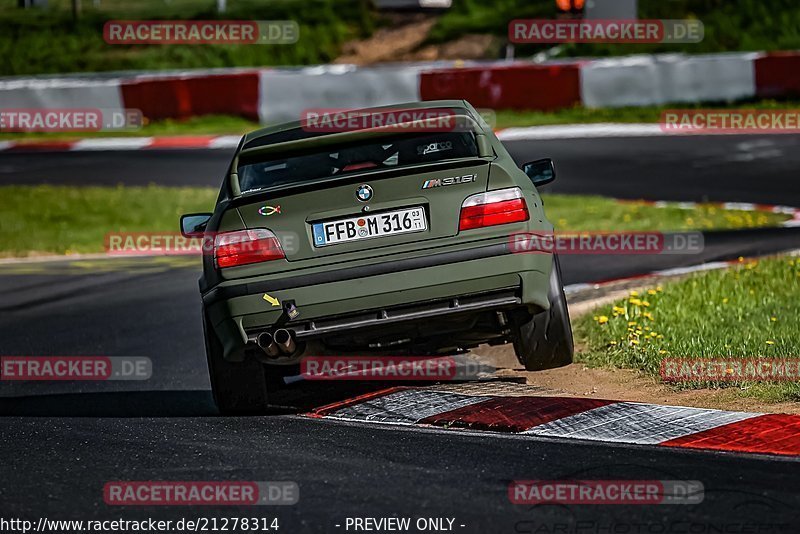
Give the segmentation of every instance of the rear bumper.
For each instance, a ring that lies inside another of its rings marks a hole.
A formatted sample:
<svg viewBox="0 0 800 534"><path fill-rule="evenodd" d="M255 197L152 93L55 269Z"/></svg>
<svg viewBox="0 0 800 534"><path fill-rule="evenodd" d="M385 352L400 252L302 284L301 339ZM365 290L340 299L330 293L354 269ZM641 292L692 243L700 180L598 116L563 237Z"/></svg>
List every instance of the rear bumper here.
<svg viewBox="0 0 800 534"><path fill-rule="evenodd" d="M506 242L494 242L475 247L352 267L345 267L279 278L271 277L224 282L202 295L213 328L224 346L225 357L233 362L243 359L245 346L254 333L278 326L292 328L299 338L323 337L328 334L345 330L372 327L429 317L462 313L479 309L499 309L517 306L548 307L547 293L552 260L549 254L512 254ZM284 310L286 303L293 303L301 315L290 321Z"/></svg>

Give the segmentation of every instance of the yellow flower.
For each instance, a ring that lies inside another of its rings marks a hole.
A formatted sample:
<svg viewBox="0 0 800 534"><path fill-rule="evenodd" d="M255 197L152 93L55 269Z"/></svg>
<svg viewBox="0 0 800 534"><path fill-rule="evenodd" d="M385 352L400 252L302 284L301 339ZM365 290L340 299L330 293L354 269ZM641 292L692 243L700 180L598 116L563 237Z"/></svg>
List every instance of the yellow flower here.
<svg viewBox="0 0 800 534"><path fill-rule="evenodd" d="M629 323L628 321L628 326L633 326L637 325L637 322L635 321L630 321Z"/></svg>
<svg viewBox="0 0 800 534"><path fill-rule="evenodd" d="M646 292L650 295L656 295L657 293L658 292L652 289L651 289Z"/></svg>
<svg viewBox="0 0 800 534"><path fill-rule="evenodd" d="M651 332L650 336L652 337L656 337L659 335L655 332Z"/></svg>
<svg viewBox="0 0 800 534"><path fill-rule="evenodd" d="M641 301L641 300L636 298L633 298L629 299L629 301L630 303L636 306L640 306L642 302Z"/></svg>
<svg viewBox="0 0 800 534"><path fill-rule="evenodd" d="M609 344L613 346L616 346L617 344L617 342L615 341L610 341Z"/></svg>
<svg viewBox="0 0 800 534"><path fill-rule="evenodd" d="M640 294L636 291L631 291L630 294L631 297L638 297L639 295Z"/></svg>
<svg viewBox="0 0 800 534"><path fill-rule="evenodd" d="M722 302L723 304L727 304L729 301L729 299L727 298L723 298Z"/></svg>
<svg viewBox="0 0 800 534"><path fill-rule="evenodd" d="M663 287L661 286L657 286L656 291L659 292L663 292Z"/></svg>
<svg viewBox="0 0 800 534"><path fill-rule="evenodd" d="M604 324L608 322L609 318L606 316L603 315L598 317L598 323L600 324Z"/></svg>
<svg viewBox="0 0 800 534"><path fill-rule="evenodd" d="M765 344L770 345L775 345L775 342L771 340L769 340L765 342L767 343Z"/></svg>
<svg viewBox="0 0 800 534"><path fill-rule="evenodd" d="M639 345L639 343L638 339L631 339L630 342L631 345Z"/></svg>
<svg viewBox="0 0 800 534"><path fill-rule="evenodd" d="M649 305L651 304L647 301L642 301L642 306L647 307L651 306Z"/></svg>
<svg viewBox="0 0 800 534"><path fill-rule="evenodd" d="M662 354L667 354L667 351L665 350L659 350L658 353L664 355Z"/></svg>
<svg viewBox="0 0 800 534"><path fill-rule="evenodd" d="M645 312L641 315L645 318L652 321L653 319L654 321L653 315L649 312Z"/></svg>
<svg viewBox="0 0 800 534"><path fill-rule="evenodd" d="M773 317L770 318L771 323L772 322L776 322L777 320L777 318L773 316Z"/></svg>

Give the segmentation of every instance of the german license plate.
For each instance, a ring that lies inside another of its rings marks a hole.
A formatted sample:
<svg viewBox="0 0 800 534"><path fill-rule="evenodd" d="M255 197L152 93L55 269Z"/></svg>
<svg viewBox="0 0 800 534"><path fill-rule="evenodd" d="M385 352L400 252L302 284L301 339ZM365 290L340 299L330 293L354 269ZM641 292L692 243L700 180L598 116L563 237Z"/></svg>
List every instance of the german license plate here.
<svg viewBox="0 0 800 534"><path fill-rule="evenodd" d="M414 207L407 209L348 218L321 223L317 223L312 225L314 245L320 247L348 242L394 235L426 231L427 227L424 208L420 207Z"/></svg>

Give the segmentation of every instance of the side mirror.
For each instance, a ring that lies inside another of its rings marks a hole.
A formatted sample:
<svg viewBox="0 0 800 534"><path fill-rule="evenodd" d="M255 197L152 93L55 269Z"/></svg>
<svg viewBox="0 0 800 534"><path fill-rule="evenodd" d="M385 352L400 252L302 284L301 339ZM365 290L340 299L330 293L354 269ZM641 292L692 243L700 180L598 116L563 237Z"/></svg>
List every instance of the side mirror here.
<svg viewBox="0 0 800 534"><path fill-rule="evenodd" d="M189 238L198 237L202 237L205 231L207 225L213 214L209 213L202 213L200 214L186 214L181 216L180 220L181 234L185 237Z"/></svg>
<svg viewBox="0 0 800 534"><path fill-rule="evenodd" d="M540 186L545 185L554 181L556 176L553 161L548 158L526 163L522 165L522 170L531 180L535 186Z"/></svg>

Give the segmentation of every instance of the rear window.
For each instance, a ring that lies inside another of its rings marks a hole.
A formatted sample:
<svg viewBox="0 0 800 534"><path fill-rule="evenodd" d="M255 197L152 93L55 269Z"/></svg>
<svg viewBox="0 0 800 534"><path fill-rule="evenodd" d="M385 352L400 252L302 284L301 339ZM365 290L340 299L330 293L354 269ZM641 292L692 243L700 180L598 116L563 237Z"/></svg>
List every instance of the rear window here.
<svg viewBox="0 0 800 534"><path fill-rule="evenodd" d="M304 182L321 180L369 170L390 169L419 164L462 158L478 157L478 149L473 132L443 132L427 135L411 134L355 144L329 148L319 151L295 156L243 163L238 168L240 188L243 194L263 189L299 184Z"/></svg>

